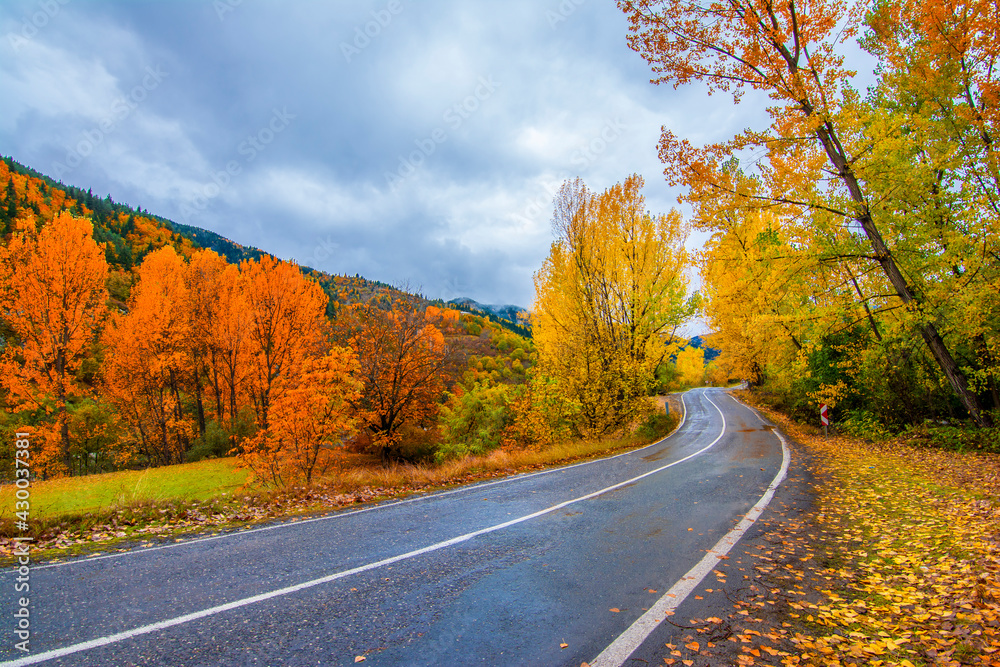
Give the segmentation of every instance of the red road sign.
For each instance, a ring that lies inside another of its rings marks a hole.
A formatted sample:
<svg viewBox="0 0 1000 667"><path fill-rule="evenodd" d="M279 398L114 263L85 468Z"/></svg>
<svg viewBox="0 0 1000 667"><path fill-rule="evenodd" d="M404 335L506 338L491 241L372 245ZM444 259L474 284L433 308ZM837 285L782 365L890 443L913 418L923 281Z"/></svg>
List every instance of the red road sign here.
<svg viewBox="0 0 1000 667"><path fill-rule="evenodd" d="M828 406L825 404L821 404L820 411L821 417L821 421L824 426L828 426L830 422L829 423Z"/></svg>

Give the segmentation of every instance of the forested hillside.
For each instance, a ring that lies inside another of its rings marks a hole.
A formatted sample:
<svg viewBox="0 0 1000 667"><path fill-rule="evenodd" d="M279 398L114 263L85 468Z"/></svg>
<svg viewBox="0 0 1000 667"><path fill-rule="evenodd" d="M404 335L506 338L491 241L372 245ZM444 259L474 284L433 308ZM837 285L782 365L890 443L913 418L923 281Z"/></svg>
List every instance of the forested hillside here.
<svg viewBox="0 0 1000 667"><path fill-rule="evenodd" d="M348 445L380 454L384 460L423 457L499 445L500 435L512 420L506 388L524 385L535 354L523 326L483 313L465 313L359 276L332 275L282 261L207 231L176 224L121 203L59 184L7 158L0 162L0 267L2 271L2 429L30 432L37 446L33 470L43 477L179 462L236 452L265 480L279 485L321 472L332 450ZM487 390L504 398L484 445L480 435L447 448L478 407L459 403L464 390ZM439 426L440 410L452 404Z"/></svg>

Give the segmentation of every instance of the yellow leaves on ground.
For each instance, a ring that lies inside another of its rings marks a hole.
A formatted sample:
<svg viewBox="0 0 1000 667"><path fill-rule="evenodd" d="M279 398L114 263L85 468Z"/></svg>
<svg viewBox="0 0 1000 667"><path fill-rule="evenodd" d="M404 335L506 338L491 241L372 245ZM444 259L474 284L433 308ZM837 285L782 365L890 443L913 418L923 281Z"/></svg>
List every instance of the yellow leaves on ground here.
<svg viewBox="0 0 1000 667"><path fill-rule="evenodd" d="M820 601L791 601L788 607L808 613L788 615L798 619L804 629L791 640L800 652L785 659L782 664L998 664L994 657L1000 648L1000 485L942 486L942 482L956 483L971 463L980 469L978 479L991 479L989 469L1000 470L1000 457L917 450L902 443L871 445L844 437L823 438L806 432L776 413L768 415L811 450L830 482L821 487L819 514L824 529L837 540L825 543L827 567L818 571L827 587L820 590Z"/></svg>

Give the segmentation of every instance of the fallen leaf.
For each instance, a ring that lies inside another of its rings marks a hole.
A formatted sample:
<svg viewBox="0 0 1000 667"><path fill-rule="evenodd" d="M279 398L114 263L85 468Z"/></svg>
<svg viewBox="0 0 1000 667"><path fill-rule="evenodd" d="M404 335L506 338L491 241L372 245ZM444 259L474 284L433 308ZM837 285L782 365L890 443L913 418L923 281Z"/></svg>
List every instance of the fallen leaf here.
<svg viewBox="0 0 1000 667"><path fill-rule="evenodd" d="M687 644L685 644L685 648L686 648L692 651L696 651L697 652L699 650L700 646L698 642L691 642Z"/></svg>
<svg viewBox="0 0 1000 667"><path fill-rule="evenodd" d="M559 645L561 649L565 649L568 648L568 644L564 642Z"/></svg>
<svg viewBox="0 0 1000 667"><path fill-rule="evenodd" d="M364 656L356 656L354 660L355 663L358 663L366 661L366 657Z"/></svg>
<svg viewBox="0 0 1000 667"><path fill-rule="evenodd" d="M616 608L610 608L609 611L615 613L620 613L620 609Z"/></svg>

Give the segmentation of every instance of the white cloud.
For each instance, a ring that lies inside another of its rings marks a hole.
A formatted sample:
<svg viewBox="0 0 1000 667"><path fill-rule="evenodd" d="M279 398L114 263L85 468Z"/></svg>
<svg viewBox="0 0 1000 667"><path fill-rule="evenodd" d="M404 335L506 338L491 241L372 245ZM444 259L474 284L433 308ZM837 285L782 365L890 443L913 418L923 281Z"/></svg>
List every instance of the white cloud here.
<svg viewBox="0 0 1000 667"><path fill-rule="evenodd" d="M65 115L79 116L96 123L110 113L113 102L120 93L117 80L97 58L84 58L60 48L47 45L39 38L20 42L17 50L6 40L1 47L5 52L0 65L0 95L5 101L5 111L0 122L4 131L13 131L21 117L28 113L35 113L44 117L55 117Z"/></svg>

